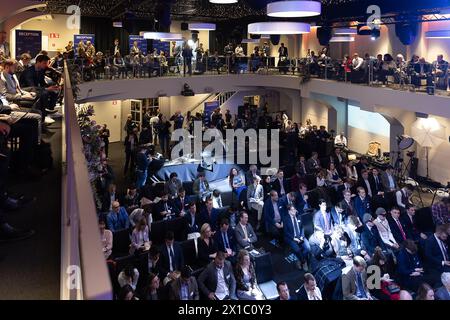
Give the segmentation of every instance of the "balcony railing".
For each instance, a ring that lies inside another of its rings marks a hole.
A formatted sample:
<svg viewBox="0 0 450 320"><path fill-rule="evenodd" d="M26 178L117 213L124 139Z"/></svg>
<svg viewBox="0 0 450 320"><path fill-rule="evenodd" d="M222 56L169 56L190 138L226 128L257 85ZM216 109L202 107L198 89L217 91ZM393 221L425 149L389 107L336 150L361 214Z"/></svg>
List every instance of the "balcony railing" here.
<svg viewBox="0 0 450 320"><path fill-rule="evenodd" d="M330 80L375 87L384 87L396 90L427 93L446 96L450 96L449 80L450 76L450 68L440 75L435 65L430 65L430 70L425 74L416 73L409 68L397 68L383 71L383 79L379 79L380 71L376 70L375 60L370 60L367 68L359 81L355 81L355 71L345 70L342 60L327 59L312 63L307 58L291 58L281 59L277 57L241 57L219 56L209 56L201 59L188 60L181 58L173 58L144 57L137 59L124 59L117 61L111 58L104 58L97 60L76 59L71 62L77 64L77 69L83 82L94 81L124 79L135 79L159 77L184 77L204 75L254 74L263 75L277 75L296 76L306 81L312 78Z"/></svg>
<svg viewBox="0 0 450 320"><path fill-rule="evenodd" d="M61 299L68 300L92 299L107 300L112 299L112 289L105 259L101 246L99 230L92 189L90 184L86 162L83 152L83 145L80 130L77 119L73 94L67 64L64 73L64 106L63 139L62 209L61 252Z"/></svg>

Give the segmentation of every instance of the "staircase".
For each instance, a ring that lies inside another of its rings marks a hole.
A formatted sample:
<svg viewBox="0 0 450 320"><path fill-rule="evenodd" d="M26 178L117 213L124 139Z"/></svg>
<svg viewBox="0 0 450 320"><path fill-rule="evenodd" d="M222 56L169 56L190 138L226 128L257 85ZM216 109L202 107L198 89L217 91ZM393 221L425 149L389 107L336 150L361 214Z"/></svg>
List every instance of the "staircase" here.
<svg viewBox="0 0 450 320"><path fill-rule="evenodd" d="M203 114L204 104L206 102L219 101L219 107L220 107L233 96L236 92L223 92L219 93L215 93L210 95L194 107L189 110L192 114L194 114L198 112Z"/></svg>

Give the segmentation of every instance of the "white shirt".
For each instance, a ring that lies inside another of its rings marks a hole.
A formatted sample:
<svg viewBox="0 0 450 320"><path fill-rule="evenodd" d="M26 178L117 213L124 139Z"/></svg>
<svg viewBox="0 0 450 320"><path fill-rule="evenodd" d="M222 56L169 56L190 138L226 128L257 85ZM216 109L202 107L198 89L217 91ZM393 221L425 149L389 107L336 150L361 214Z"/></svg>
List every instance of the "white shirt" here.
<svg viewBox="0 0 450 320"><path fill-rule="evenodd" d="M397 205L402 208L406 208L406 204L402 202L403 192L404 191L400 190L396 192L396 197Z"/></svg>
<svg viewBox="0 0 450 320"><path fill-rule="evenodd" d="M221 195L217 196L219 197L214 197L213 195L212 199L213 203L213 208L214 208L218 209L223 207L222 202Z"/></svg>
<svg viewBox="0 0 450 320"><path fill-rule="evenodd" d="M220 300L223 300L228 294L229 296L229 291L227 286L225 280L223 269L223 268L217 269L219 268L216 268L217 276L217 285L215 293L216 297Z"/></svg>
<svg viewBox="0 0 450 320"><path fill-rule="evenodd" d="M169 271L172 272L174 271L172 258L171 255L171 248L174 255L174 251L172 246L166 246L168 254L169 260Z"/></svg>
<svg viewBox="0 0 450 320"><path fill-rule="evenodd" d="M340 135L339 135L335 137L335 142L334 140L335 145L338 144L344 144L342 145L347 146L347 138L344 136L342 136L342 139Z"/></svg>
<svg viewBox="0 0 450 320"><path fill-rule="evenodd" d="M392 175L388 174L387 175L389 183L389 188L391 189L395 189L395 183L393 178Z"/></svg>
<svg viewBox="0 0 450 320"><path fill-rule="evenodd" d="M244 225L240 223L242 230L243 228L244 236L244 240L245 240L249 241L248 236L247 229L246 225Z"/></svg>
<svg viewBox="0 0 450 320"><path fill-rule="evenodd" d="M373 196L372 193L371 187L369 182L368 180L364 180L365 183L368 191L368 195L371 197Z"/></svg>
<svg viewBox="0 0 450 320"><path fill-rule="evenodd" d="M322 296L319 288L316 286L314 291L309 291L305 289L307 293L308 299L309 300L322 300Z"/></svg>
<svg viewBox="0 0 450 320"><path fill-rule="evenodd" d="M242 47L236 47L235 52L236 55L240 57L244 56L244 51Z"/></svg>
<svg viewBox="0 0 450 320"><path fill-rule="evenodd" d="M358 58L354 58L352 61L353 66L354 70L359 70L361 67L364 61L361 57L356 57Z"/></svg>

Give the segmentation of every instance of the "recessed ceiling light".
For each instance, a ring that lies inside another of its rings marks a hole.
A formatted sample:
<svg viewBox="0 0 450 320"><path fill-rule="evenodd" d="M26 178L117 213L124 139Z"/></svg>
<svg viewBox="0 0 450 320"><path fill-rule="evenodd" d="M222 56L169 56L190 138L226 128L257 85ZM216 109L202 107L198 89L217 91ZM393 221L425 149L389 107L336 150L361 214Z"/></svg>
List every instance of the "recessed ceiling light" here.
<svg viewBox="0 0 450 320"><path fill-rule="evenodd" d="M251 34L277 35L301 34L310 33L310 25L306 23L294 22L261 22L259 23L253 23L248 25L248 32Z"/></svg>

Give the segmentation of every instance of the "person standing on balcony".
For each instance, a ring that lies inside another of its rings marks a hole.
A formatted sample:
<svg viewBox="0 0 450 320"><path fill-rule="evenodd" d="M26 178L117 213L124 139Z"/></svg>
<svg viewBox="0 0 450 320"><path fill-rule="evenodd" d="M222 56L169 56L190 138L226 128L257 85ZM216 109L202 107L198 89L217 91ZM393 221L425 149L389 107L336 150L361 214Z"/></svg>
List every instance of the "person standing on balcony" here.
<svg viewBox="0 0 450 320"><path fill-rule="evenodd" d="M184 76L186 73L186 67L187 67L189 75L192 75L192 60L193 54L192 49L186 41L182 53L184 64Z"/></svg>

